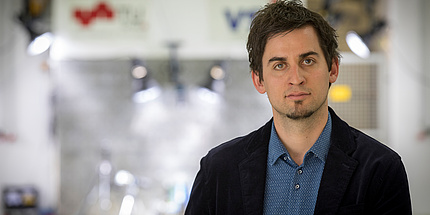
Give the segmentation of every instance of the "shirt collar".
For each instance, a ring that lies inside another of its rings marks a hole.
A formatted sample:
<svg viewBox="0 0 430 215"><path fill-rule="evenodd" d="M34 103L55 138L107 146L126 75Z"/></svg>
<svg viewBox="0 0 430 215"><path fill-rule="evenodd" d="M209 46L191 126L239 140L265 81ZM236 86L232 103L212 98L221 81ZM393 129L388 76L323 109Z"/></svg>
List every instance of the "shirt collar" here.
<svg viewBox="0 0 430 215"><path fill-rule="evenodd" d="M330 145L330 140L332 128L332 122L330 113L329 112L327 122L322 132L317 140L314 144L305 155L306 157L310 153L312 153L318 158L325 163ZM271 136L270 135L268 154L268 163L273 166L279 158L285 154L289 159L290 157L288 151L282 143L277 133L275 128L274 123L272 123Z"/></svg>
<svg viewBox="0 0 430 215"><path fill-rule="evenodd" d="M286 153L289 158L289 154L287 150L280 140L275 128L274 123L272 123L271 136L270 135L268 154L268 162L270 165L274 165L274 164L278 159L280 157Z"/></svg>
<svg viewBox="0 0 430 215"><path fill-rule="evenodd" d="M328 119L326 125L321 134L315 143L309 150L306 154L310 152L314 153L316 157L320 159L325 163L327 156L329 150L331 137L332 127L332 122L330 112L328 115Z"/></svg>

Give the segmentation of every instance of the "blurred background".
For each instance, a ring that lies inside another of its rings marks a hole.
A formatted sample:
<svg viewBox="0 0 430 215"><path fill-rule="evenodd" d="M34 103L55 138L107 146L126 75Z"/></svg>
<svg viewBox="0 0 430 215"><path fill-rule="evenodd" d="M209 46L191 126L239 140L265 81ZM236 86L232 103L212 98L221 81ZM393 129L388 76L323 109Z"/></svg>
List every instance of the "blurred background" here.
<svg viewBox="0 0 430 215"><path fill-rule="evenodd" d="M0 0L0 162L1 214L144 214L153 215L182 214L195 176L199 168L199 160L212 147L258 128L271 118L271 109L266 97L257 93L252 84L245 45L250 22L254 12L271 1L267 0L51 0ZM401 155L408 173L414 213L418 215L430 214L430 170L428 166L430 147L430 54L425 50L430 50L430 0L306 0L305 6L323 15L338 32L342 57L339 80L330 89L329 103L343 119L394 149Z"/></svg>

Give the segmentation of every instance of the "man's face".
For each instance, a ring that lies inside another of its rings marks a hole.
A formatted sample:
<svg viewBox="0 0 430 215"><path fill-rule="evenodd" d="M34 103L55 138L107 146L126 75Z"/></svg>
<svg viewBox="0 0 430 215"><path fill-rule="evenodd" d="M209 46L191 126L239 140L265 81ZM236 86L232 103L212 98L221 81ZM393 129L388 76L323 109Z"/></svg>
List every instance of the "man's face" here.
<svg viewBox="0 0 430 215"><path fill-rule="evenodd" d="M327 106L327 96L329 88L329 83L334 83L338 75L338 61L334 60L329 70L324 55L320 46L317 34L313 27L309 26L305 26L294 30L286 34L280 34L268 39L262 59L263 77L263 81L253 72L253 82L258 92L262 93L266 93L272 106L274 115L278 114L282 116L286 116L291 119L302 119L307 117Z"/></svg>

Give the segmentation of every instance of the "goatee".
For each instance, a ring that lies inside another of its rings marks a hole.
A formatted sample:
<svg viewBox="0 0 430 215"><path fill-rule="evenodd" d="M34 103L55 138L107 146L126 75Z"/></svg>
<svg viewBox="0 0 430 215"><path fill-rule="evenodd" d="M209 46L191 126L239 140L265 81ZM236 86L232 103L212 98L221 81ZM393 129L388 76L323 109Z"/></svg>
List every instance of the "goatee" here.
<svg viewBox="0 0 430 215"><path fill-rule="evenodd" d="M287 113L286 115L289 119L296 120L300 120L308 118L314 114L315 112L316 111L308 110L299 110L299 106L303 105L302 104L302 101L296 101L295 104L295 110L291 113Z"/></svg>

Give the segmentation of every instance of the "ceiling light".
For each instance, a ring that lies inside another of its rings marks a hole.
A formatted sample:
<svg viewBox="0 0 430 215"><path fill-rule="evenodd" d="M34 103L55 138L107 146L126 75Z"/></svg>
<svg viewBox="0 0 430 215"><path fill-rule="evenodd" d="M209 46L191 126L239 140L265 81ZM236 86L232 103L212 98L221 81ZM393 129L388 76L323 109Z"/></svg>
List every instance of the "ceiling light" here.
<svg viewBox="0 0 430 215"><path fill-rule="evenodd" d="M370 51L368 47L361 37L354 31L349 31L346 36L346 41L351 51L357 55L362 58L368 58L370 55Z"/></svg>
<svg viewBox="0 0 430 215"><path fill-rule="evenodd" d="M27 49L27 53L30 55L37 55L42 53L46 51L51 45L53 41L53 35L49 32L47 32L35 38L35 39L31 41Z"/></svg>
<svg viewBox="0 0 430 215"><path fill-rule="evenodd" d="M133 59L132 62L131 75L133 78L132 82L133 88L134 93L132 98L135 103L145 103L155 99L159 97L161 93L161 89L157 81L151 77L151 73L150 72L141 60Z"/></svg>

